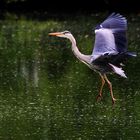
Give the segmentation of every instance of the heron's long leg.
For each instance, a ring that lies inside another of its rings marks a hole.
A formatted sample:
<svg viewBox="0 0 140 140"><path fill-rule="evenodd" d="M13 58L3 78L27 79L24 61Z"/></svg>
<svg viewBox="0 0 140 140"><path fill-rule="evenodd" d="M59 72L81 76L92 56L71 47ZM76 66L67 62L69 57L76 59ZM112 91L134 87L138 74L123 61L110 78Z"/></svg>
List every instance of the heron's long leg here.
<svg viewBox="0 0 140 140"><path fill-rule="evenodd" d="M100 74L101 80L101 84L102 82L99 93L97 97L97 100L100 100L98 99L102 97L102 92L105 82L103 75Z"/></svg>
<svg viewBox="0 0 140 140"><path fill-rule="evenodd" d="M109 81L106 75L104 75L104 78L107 82L109 86L110 90L110 92L113 104L114 104L116 100L113 95L112 86L111 82Z"/></svg>

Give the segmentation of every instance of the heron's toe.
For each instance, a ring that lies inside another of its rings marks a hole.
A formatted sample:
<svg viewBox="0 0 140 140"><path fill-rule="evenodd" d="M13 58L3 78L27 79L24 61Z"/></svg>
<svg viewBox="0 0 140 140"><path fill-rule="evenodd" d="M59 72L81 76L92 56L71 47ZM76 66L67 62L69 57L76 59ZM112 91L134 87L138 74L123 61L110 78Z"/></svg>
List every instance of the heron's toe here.
<svg viewBox="0 0 140 140"><path fill-rule="evenodd" d="M112 99L112 104L114 105L117 99L113 98Z"/></svg>
<svg viewBox="0 0 140 140"><path fill-rule="evenodd" d="M100 93L96 98L97 101L100 101L102 99L102 95Z"/></svg>

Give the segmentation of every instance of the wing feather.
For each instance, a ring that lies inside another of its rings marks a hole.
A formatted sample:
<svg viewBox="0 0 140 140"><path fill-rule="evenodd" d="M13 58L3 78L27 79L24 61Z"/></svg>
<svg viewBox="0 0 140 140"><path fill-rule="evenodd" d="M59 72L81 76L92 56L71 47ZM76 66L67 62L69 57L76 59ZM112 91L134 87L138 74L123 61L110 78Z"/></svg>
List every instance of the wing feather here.
<svg viewBox="0 0 140 140"><path fill-rule="evenodd" d="M114 35L113 35L111 30L107 29L100 29L96 31L95 42L93 51L92 56L92 58L93 60L97 58L102 55L109 54L116 54L117 51L115 46L115 42Z"/></svg>
<svg viewBox="0 0 140 140"><path fill-rule="evenodd" d="M101 23L101 24L103 28L114 29L127 30L127 22L126 18L121 15L117 13L118 14L112 13L108 18Z"/></svg>
<svg viewBox="0 0 140 140"><path fill-rule="evenodd" d="M127 44L126 32L127 28L127 22L126 18L119 14L112 13L110 16L99 25L96 26L95 31L95 41L93 50L92 55L92 60L96 59L97 58L102 55L107 54L105 53L111 54L115 54L119 53L124 52L128 49L126 48Z"/></svg>

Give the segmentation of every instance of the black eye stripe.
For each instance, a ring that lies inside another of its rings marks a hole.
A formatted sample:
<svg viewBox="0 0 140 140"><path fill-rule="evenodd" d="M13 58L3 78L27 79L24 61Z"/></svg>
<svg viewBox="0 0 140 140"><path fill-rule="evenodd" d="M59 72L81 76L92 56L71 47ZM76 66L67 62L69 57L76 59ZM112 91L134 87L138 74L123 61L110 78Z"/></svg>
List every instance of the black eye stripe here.
<svg viewBox="0 0 140 140"><path fill-rule="evenodd" d="M62 33L64 34L71 33L69 31L65 31L65 32Z"/></svg>

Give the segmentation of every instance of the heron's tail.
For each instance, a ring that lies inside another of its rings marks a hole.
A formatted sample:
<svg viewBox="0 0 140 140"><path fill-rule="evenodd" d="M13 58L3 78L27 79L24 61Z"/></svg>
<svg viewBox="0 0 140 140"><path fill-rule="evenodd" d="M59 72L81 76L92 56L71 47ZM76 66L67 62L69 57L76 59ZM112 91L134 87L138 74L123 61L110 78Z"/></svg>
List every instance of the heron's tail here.
<svg viewBox="0 0 140 140"><path fill-rule="evenodd" d="M128 57L136 57L137 56L136 52L128 52L126 53Z"/></svg>

